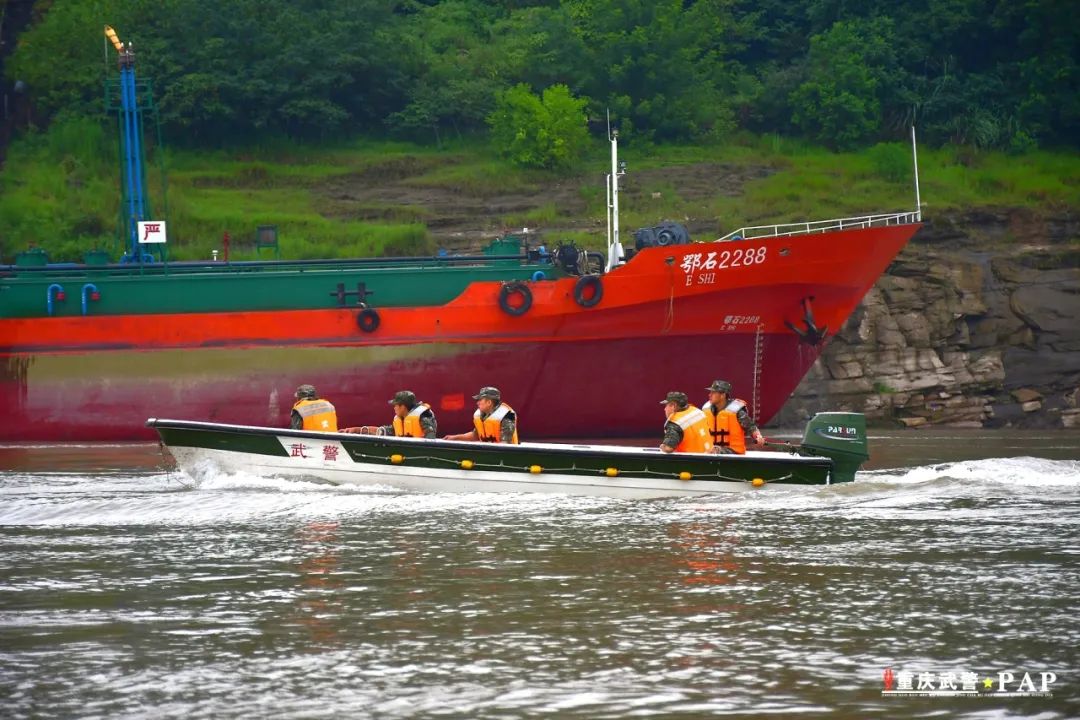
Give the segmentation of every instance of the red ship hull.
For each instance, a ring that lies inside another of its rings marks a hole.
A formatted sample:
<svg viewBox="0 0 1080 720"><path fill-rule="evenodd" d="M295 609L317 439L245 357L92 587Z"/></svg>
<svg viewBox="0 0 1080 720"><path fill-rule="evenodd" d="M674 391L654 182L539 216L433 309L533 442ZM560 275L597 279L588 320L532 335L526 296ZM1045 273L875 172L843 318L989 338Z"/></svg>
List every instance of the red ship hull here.
<svg viewBox="0 0 1080 720"><path fill-rule="evenodd" d="M147 417L162 416L240 424L287 424L293 388L307 381L337 405L342 425L388 422L387 398L406 387L434 406L442 432L464 432L474 406L470 397L481 385L496 385L519 414L523 437L638 436L658 433L664 417L657 402L670 390L681 390L703 401L707 384L718 377L731 381L762 423L775 415L824 347L807 332L806 309L812 309L814 326L837 330L919 225L906 224L729 243L705 243L648 249L602 277L603 299L593 308L574 302L574 278L530 283L533 306L519 317L498 308L499 283L477 282L442 307L379 307L381 322L376 332L360 332L355 309L0 319L0 396L6 418L0 429L0 441L126 440L152 437L142 426Z"/></svg>

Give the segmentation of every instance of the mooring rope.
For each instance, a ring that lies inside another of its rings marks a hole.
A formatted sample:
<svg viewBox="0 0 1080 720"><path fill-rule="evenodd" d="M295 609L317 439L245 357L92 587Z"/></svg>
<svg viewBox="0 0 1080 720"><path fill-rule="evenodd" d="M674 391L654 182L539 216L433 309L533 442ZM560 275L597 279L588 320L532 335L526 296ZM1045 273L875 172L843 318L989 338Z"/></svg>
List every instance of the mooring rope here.
<svg viewBox="0 0 1080 720"><path fill-rule="evenodd" d="M510 465L501 459L498 463L479 463L468 459L456 460L444 457L420 455L407 457L400 454L400 461L394 462L394 455L378 455L355 452L350 452L351 457L388 463L396 465L404 464L407 460L436 462L455 466L462 469L499 469L514 470L536 474L568 472L590 474L607 475L607 469L579 468L575 463L568 467L541 467L536 473L532 469L535 465ZM626 471L617 470L617 476L634 477L648 476L680 479L681 472L651 470L647 465L643 470ZM750 483L751 479L728 476L716 471L709 474L692 473L690 479L722 480L731 482ZM786 475L773 478L761 478L768 482L775 482L789 480L794 476L791 472ZM469 462L468 467L463 466L463 462Z"/></svg>

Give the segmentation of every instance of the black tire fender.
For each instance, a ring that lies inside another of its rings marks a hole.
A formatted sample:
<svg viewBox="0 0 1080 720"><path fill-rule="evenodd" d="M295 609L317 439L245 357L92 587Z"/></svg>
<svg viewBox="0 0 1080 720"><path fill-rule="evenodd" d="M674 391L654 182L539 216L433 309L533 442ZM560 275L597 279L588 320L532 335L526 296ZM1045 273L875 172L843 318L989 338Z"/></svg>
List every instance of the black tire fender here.
<svg viewBox="0 0 1080 720"><path fill-rule="evenodd" d="M583 308L588 308L593 307L599 303L603 296L603 284L600 275L584 275L577 280L574 287L573 296L576 303Z"/></svg>
<svg viewBox="0 0 1080 720"><path fill-rule="evenodd" d="M533 301L533 297L530 289L524 282L518 281L511 281L503 284L499 294L498 302L499 306L503 311L512 316L519 316L523 315L531 308ZM514 295L521 295L521 301L520 305L511 305L510 298Z"/></svg>
<svg viewBox="0 0 1080 720"><path fill-rule="evenodd" d="M366 333L374 332L380 325L381 319L377 311L372 308L364 308L357 316L357 324L360 330Z"/></svg>

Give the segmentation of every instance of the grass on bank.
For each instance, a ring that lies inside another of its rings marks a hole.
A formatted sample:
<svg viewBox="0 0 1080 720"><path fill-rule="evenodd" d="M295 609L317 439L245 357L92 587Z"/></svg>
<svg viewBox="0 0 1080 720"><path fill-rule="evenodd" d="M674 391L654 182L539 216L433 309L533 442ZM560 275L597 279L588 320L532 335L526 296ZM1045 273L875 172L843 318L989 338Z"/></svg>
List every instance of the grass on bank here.
<svg viewBox="0 0 1080 720"><path fill-rule="evenodd" d="M207 258L229 231L234 259L253 258L256 226L278 225L282 257L294 258L429 254L437 248L428 224L437 212L423 203L428 194L486 200L509 196L526 197L526 209L477 220L477 225L528 226L595 249L604 243L606 194L602 180L611 167L606 143L596 142L590 159L570 176L514 168L477 138L439 149L407 143L361 139L333 145L300 145L280 141L224 151L166 150L166 177L158 173L156 161L147 162L153 213L168 218L171 258ZM620 216L623 233L665 219L692 220L721 234L745 226L906 210L914 207L909 148L905 143L884 144L855 153L836 153L786 137L741 135L724 146L621 146L621 157L629 164ZM70 118L13 142L0 175L0 261L11 262L16 253L33 246L44 248L54 261L79 260L88 249L105 248L118 257L123 246L117 235L121 209L118 149L113 126L93 119ZM925 215L960 207L1018 206L1042 209L1080 206L1080 154L1037 151L1018 156L950 147L919 150L921 188ZM403 187L402 199L364 196L364 187ZM572 193L573 207L554 199L549 190L557 186ZM743 170L750 179L734 189L720 181Z"/></svg>

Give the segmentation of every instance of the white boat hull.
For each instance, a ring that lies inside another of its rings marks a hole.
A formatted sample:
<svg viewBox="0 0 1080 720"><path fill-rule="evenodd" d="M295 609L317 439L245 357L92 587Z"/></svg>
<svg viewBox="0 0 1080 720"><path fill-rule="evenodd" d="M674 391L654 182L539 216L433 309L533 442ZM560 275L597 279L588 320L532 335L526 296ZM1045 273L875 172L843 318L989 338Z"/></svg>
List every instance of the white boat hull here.
<svg viewBox="0 0 1080 720"><path fill-rule="evenodd" d="M170 450L180 468L197 481L215 473L247 473L263 477L270 477L416 492L482 492L547 493L634 499L738 493L765 489L743 481L722 481L672 480L660 478L586 477L547 472L510 475L506 473L480 470L442 469L437 470L416 467L355 464L344 467L318 461L309 465L290 462L291 458L272 458L231 451L188 447L175 447Z"/></svg>

